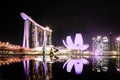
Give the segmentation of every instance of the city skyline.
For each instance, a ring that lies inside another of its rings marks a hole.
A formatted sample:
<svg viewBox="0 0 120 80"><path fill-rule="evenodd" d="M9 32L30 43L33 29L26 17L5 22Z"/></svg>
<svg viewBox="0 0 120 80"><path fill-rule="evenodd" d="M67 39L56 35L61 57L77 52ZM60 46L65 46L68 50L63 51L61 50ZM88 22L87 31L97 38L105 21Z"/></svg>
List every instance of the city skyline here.
<svg viewBox="0 0 120 80"><path fill-rule="evenodd" d="M0 38L0 40L5 41L9 41L13 43L22 45L23 35L24 21L21 17L20 14L21 12L25 12L27 14L32 17L32 19L36 21L39 24L43 26L49 26L53 31L53 44L58 45L63 45L62 43L62 39L63 39L68 35L70 35L74 37L75 33L82 33L84 41L89 44L91 45L92 41L92 37L99 35L105 36L109 36L110 31L111 32L113 36L113 38L114 40L116 36L120 35L119 28L120 30L120 22L119 24L120 18L119 20L120 17L119 12L120 14L119 4L116 2L95 1L82 1L78 2L72 1L65 2L59 1L61 2L51 1L47 0L42 2L36 1L37 2L33 1L25 0L27 1L21 0L16 1L7 1L3 2L4 5L0 7L1 11L1 16L0 14L1 19Z"/></svg>

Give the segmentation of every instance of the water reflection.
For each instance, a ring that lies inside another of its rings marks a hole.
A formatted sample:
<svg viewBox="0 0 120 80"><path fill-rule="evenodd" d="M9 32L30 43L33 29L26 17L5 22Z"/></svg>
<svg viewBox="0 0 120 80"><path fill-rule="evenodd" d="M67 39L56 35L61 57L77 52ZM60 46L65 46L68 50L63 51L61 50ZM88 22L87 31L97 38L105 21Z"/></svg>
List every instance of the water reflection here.
<svg viewBox="0 0 120 80"><path fill-rule="evenodd" d="M92 70L95 71L99 72L103 71L106 72L114 70L118 72L120 72L119 68L120 70L120 56L92 56Z"/></svg>
<svg viewBox="0 0 120 80"><path fill-rule="evenodd" d="M77 74L81 74L82 73L84 64L89 64L88 60L84 58L79 58L75 59L69 59L64 63L63 68L64 69L66 65L66 68L67 72L71 72L71 71L74 66L75 73Z"/></svg>
<svg viewBox="0 0 120 80"><path fill-rule="evenodd" d="M94 55L96 56L92 56L92 70L95 71L99 72L103 71L107 72L108 68L108 59L106 58L104 57L106 56L102 57L104 56L100 56Z"/></svg>
<svg viewBox="0 0 120 80"><path fill-rule="evenodd" d="M75 74L75 70L73 69L71 69L71 73L65 71L65 69L63 69L63 67L66 61L62 61L60 60L59 62L59 60L53 63L48 62L44 63L41 61L32 60L28 61L30 62L26 61L27 64L26 65L27 67L24 66L26 76L26 80L58 80L62 79L63 80L67 80L71 79L72 80L77 79L75 80L82 78L83 78L83 74L85 78L85 75L86 77L87 75L86 80L91 76L96 77L93 75L96 75L100 77L100 76L105 74L106 75L106 79L109 80L110 77L111 79L114 80L114 79L111 78L114 78L116 79L120 78L120 56L113 56L115 57L111 56L91 56L86 60L89 60L90 64L84 66L83 68L83 72L79 75ZM29 67L28 65L29 63Z"/></svg>
<svg viewBox="0 0 120 80"><path fill-rule="evenodd" d="M83 56L83 58L86 58L89 62L89 64L88 65L84 65L83 68L82 73L79 75L75 74L75 70L73 69L72 68L71 73L67 72L66 73L66 69L63 69L63 65L65 64L66 60L60 60L54 61L54 63L49 62L43 63L42 61L30 60L26 60L22 62L10 64L8 65L0 66L0 80L94 80L98 79L111 80L119 80L120 78L120 56L91 56L87 57ZM46 74L45 72L46 70Z"/></svg>
<svg viewBox="0 0 120 80"><path fill-rule="evenodd" d="M26 60L28 61L23 61L24 65L25 77L26 75L26 80L50 80L51 77L52 79L52 63L48 63L34 60Z"/></svg>
<svg viewBox="0 0 120 80"><path fill-rule="evenodd" d="M116 65L116 69L120 74L120 56L117 56Z"/></svg>

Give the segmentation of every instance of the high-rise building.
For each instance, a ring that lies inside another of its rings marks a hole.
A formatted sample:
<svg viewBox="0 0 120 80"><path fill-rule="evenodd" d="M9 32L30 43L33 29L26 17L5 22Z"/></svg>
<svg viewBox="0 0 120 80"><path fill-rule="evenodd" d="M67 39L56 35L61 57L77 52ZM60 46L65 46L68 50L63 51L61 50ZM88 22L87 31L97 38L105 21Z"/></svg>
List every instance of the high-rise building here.
<svg viewBox="0 0 120 80"><path fill-rule="evenodd" d="M100 36L99 36L92 38L92 48L94 55L101 55L105 52L103 51L108 51L109 49L109 45L107 36L102 36L104 37Z"/></svg>
<svg viewBox="0 0 120 80"><path fill-rule="evenodd" d="M116 51L120 51L120 36L116 38L116 42L115 43L116 47Z"/></svg>

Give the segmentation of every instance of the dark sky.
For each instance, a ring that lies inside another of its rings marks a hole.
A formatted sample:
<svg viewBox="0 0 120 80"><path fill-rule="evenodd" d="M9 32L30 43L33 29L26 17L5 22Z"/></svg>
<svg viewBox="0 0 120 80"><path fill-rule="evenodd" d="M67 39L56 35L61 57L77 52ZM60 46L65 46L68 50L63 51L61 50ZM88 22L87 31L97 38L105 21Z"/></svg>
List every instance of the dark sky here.
<svg viewBox="0 0 120 80"><path fill-rule="evenodd" d="M63 38L64 40L67 35L71 35L74 37L77 32L82 33L84 43L88 43L91 47L91 41L92 37L99 35L106 35L108 36L110 32L115 36L119 35L120 33L120 3L118 2L113 1L109 2L101 1L81 0L82 1L68 0L46 0L40 1L42 0L8 0L10 1L4 0L4 2L0 2L0 21L1 25L0 26L0 40L3 41L9 41L9 42L22 45L23 33L24 24L24 20L21 18L20 13L23 12L32 17L32 19L36 21L39 24L43 26L49 26L53 31L53 44L56 45L63 45L62 40Z"/></svg>

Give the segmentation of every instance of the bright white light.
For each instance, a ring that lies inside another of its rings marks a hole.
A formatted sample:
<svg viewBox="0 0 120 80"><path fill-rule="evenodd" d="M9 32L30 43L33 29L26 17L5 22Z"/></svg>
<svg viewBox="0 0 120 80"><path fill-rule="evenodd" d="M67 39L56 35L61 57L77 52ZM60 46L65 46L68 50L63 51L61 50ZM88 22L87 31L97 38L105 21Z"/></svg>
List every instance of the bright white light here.
<svg viewBox="0 0 120 80"><path fill-rule="evenodd" d="M42 48L44 47L36 47L32 50L38 51L42 51Z"/></svg>
<svg viewBox="0 0 120 80"><path fill-rule="evenodd" d="M120 41L120 37L118 37L117 36L116 41Z"/></svg>
<svg viewBox="0 0 120 80"><path fill-rule="evenodd" d="M39 51L42 51L43 49L43 47L36 47L31 50ZM51 44L50 46L46 46L45 49L45 51L50 51L51 47L52 49L53 47Z"/></svg>
<svg viewBox="0 0 120 80"><path fill-rule="evenodd" d="M34 59L37 61L43 61L42 57L38 57Z"/></svg>

